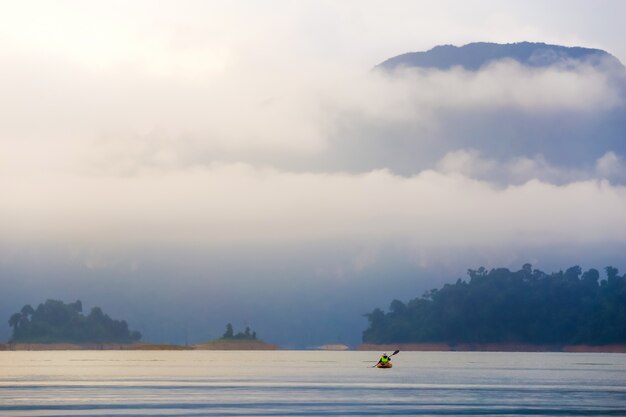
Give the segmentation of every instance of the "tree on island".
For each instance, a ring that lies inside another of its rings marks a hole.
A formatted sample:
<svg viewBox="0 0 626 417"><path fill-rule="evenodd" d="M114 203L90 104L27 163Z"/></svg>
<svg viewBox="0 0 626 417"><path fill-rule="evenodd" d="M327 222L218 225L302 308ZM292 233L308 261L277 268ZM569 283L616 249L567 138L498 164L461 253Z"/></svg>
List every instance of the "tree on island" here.
<svg viewBox="0 0 626 417"><path fill-rule="evenodd" d="M239 332L235 335L234 332L233 327L231 323L226 324L226 331L219 340L257 340L257 336L255 331L251 333L251 329L247 326L244 332Z"/></svg>
<svg viewBox="0 0 626 417"><path fill-rule="evenodd" d="M605 344L626 342L626 275L620 276L618 270L610 266L606 268L606 279L600 280L600 273L594 268L583 273L578 265L550 275L533 268L530 264L525 264L520 271L512 272L505 268L468 270L469 281L459 280L454 284L445 284L442 288L428 291L421 297L411 300L406 304L398 300L392 300L388 313L377 308L368 314L369 326L364 332L362 341L372 343L416 343L439 342L452 344L461 343L519 343L542 344Z"/></svg>
<svg viewBox="0 0 626 417"><path fill-rule="evenodd" d="M10 316L9 323L13 330L11 343L56 343L60 342L77 343L131 343L141 340L141 333L129 330L128 325L125 320L113 320L98 307L94 307L87 316L82 314L82 304L80 300L66 304L61 301L49 299L34 309L29 305L25 305L20 312Z"/></svg>
<svg viewBox="0 0 626 417"><path fill-rule="evenodd" d="M226 330L222 337L224 339L231 339L234 337L234 333L232 324L230 323L228 323L226 327Z"/></svg>

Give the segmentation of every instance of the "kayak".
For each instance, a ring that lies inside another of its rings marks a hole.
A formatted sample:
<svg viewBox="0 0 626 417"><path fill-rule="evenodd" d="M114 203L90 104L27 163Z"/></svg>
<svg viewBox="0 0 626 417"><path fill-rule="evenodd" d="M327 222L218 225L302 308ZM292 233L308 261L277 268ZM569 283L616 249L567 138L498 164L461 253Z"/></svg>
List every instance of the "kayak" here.
<svg viewBox="0 0 626 417"><path fill-rule="evenodd" d="M392 368L392 366L393 366L391 362L389 362L385 364L381 363L379 363L377 364L377 368Z"/></svg>

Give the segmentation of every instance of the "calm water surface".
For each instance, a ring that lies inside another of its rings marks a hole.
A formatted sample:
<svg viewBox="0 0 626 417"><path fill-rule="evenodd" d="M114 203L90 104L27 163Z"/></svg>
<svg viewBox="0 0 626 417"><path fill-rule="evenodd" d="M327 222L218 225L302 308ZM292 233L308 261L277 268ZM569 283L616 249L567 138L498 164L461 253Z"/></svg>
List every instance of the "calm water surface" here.
<svg viewBox="0 0 626 417"><path fill-rule="evenodd" d="M68 351L64 352L0 352L0 416L239 416L394 415L527 415L626 416L626 354L402 352L393 358L394 369L378 369L370 367L377 359L377 353L289 351L264 352L180 351Z"/></svg>

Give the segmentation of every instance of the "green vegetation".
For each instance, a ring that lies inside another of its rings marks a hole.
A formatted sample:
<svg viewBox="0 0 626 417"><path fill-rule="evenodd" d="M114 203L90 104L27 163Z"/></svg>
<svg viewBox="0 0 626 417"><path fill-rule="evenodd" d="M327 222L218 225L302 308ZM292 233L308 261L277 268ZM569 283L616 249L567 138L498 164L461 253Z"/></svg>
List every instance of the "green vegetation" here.
<svg viewBox="0 0 626 417"><path fill-rule="evenodd" d="M141 334L135 330L131 333L125 320L113 320L98 307L94 307L87 316L82 314L82 304L80 300L67 304L57 300L48 300L34 309L29 305L25 305L20 312L12 315L9 320L9 325L14 329L10 343L129 343L141 340Z"/></svg>
<svg viewBox="0 0 626 417"><path fill-rule="evenodd" d="M385 313L378 308L366 315L370 323L363 335L363 341L370 343L413 343L442 342L451 344L462 343L520 343L543 344L593 344L626 343L626 275L619 276L617 268L605 267L606 279L600 280L600 273L594 268L583 273L579 265L557 273L547 274L526 264L516 273L504 268L468 270L469 282L460 279L454 284L446 284L440 289L433 289L405 304L397 299L391 303L389 312Z"/></svg>
<svg viewBox="0 0 626 417"><path fill-rule="evenodd" d="M250 328L246 327L244 332L239 332L235 335L234 332L233 327L231 323L226 324L226 331L219 340L257 340L257 336L255 331L251 332Z"/></svg>

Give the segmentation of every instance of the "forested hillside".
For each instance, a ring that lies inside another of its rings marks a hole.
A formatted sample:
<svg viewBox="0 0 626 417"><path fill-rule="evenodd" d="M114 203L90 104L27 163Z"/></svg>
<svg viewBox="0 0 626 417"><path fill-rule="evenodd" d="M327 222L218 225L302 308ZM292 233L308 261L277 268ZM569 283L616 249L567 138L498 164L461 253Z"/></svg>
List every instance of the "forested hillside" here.
<svg viewBox="0 0 626 417"><path fill-rule="evenodd" d="M606 278L601 280L599 270L591 269L583 273L580 267L574 266L564 271L548 274L525 264L520 271L513 272L505 268L468 270L469 280L459 280L454 284L446 284L440 289L433 289L405 304L395 299L386 313L377 308L367 316L370 323L363 335L363 341L371 343L422 343L427 342L464 343L508 343L512 342L542 344L602 344L626 342L626 275L620 276L617 269L612 267L605 268Z"/></svg>
<svg viewBox="0 0 626 417"><path fill-rule="evenodd" d="M20 312L13 314L9 320L9 324L13 329L13 334L10 342L51 343L59 342L78 343L128 343L142 339L138 331L131 332L126 321L112 319L98 307L93 307L87 316L82 314L82 304L80 300L73 303L66 303L56 300L48 300L34 309L29 305L25 305Z"/></svg>

